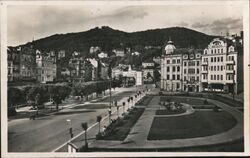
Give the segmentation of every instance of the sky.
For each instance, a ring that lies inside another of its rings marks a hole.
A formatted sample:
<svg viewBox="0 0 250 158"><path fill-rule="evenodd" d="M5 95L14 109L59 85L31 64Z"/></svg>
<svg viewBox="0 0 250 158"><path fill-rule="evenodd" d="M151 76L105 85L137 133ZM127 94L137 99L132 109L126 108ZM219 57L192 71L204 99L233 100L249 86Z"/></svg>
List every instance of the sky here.
<svg viewBox="0 0 250 158"><path fill-rule="evenodd" d="M7 7L7 42L8 46L14 46L30 42L34 38L35 40L56 34L63 34L73 32L79 32L88 30L95 27L106 26L126 32L130 32L141 31L151 29L173 27L185 27L211 35L225 35L227 32L231 34L235 33L239 34L240 31L243 30L243 25L242 20L243 10L241 6L231 5L194 5L152 5L148 6L144 5L66 5L38 5L34 6L30 5L12 5Z"/></svg>

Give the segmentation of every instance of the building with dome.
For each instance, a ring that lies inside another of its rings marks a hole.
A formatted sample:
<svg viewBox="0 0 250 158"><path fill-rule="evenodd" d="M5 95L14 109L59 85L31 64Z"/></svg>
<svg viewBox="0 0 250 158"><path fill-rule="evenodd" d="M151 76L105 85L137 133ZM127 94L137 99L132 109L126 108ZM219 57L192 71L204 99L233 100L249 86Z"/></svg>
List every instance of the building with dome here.
<svg viewBox="0 0 250 158"><path fill-rule="evenodd" d="M165 47L165 51L162 56L161 63L161 88L162 90L171 91L177 91L181 90L182 85L181 81L182 77L182 68L181 70L182 62L182 54L176 52L176 48L171 40L170 39L167 43L167 44Z"/></svg>
<svg viewBox="0 0 250 158"><path fill-rule="evenodd" d="M200 80L201 75L200 72L200 67L202 51L201 50L193 49L176 49L173 42L172 41L168 41L165 47L165 51L162 56L161 63L161 89L167 91L180 91L199 92L202 90L202 86Z"/></svg>

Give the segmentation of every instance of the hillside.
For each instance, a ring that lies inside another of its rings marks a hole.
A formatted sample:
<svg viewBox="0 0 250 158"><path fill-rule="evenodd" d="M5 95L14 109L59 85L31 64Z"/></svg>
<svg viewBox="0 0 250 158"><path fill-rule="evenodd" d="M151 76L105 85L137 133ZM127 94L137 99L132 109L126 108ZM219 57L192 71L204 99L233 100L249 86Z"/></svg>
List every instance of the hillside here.
<svg viewBox="0 0 250 158"><path fill-rule="evenodd" d="M139 48L143 48L148 45L155 46L162 46L171 38L177 48L185 48L189 47L198 48L204 48L215 36L210 36L203 33L199 32L189 29L181 27L176 27L160 29L149 30L129 33L113 29L104 25L101 29L97 27L87 31L83 32L62 34L57 34L44 38L32 42L32 43L35 48L42 50L65 50L66 52L79 51L83 54L88 54L90 46L99 46L105 51L110 52L114 48L125 47L129 47L133 50L138 50ZM30 45L31 43L28 43L24 45Z"/></svg>

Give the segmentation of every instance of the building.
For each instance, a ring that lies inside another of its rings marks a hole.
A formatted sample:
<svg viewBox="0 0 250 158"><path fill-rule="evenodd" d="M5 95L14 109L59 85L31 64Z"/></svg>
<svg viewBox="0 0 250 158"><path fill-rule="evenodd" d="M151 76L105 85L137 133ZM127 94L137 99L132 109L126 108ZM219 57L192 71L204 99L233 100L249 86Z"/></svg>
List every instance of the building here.
<svg viewBox="0 0 250 158"><path fill-rule="evenodd" d="M182 58L183 63L181 67L182 68L181 73L182 71L181 77L182 75L181 81L182 89L183 91L194 92L198 92L202 91L201 78L201 64L202 54L202 50L193 49L189 49L183 53Z"/></svg>
<svg viewBox="0 0 250 158"><path fill-rule="evenodd" d="M142 62L142 70L143 82L146 83L153 83L154 79L154 75L155 63L153 62Z"/></svg>
<svg viewBox="0 0 250 158"><path fill-rule="evenodd" d="M94 53L101 51L101 48L98 46L91 46L89 51L91 54Z"/></svg>
<svg viewBox="0 0 250 158"><path fill-rule="evenodd" d="M8 57L8 81L35 81L36 79L36 66L35 51L32 46L28 47L20 47L16 48L12 47L8 47L7 51Z"/></svg>
<svg viewBox="0 0 250 158"><path fill-rule="evenodd" d="M101 66L100 70L101 68L100 77L101 79L106 80L109 78L108 74L109 68L108 64L101 62L100 63L100 68Z"/></svg>
<svg viewBox="0 0 250 158"><path fill-rule="evenodd" d="M93 81L98 80L100 79L100 75L101 69L99 60L88 58L87 60L91 63L92 67L92 76L91 74L92 78L91 80Z"/></svg>
<svg viewBox="0 0 250 158"><path fill-rule="evenodd" d="M70 77L72 82L74 83L83 82L91 81L92 79L92 68L93 70L91 63L83 58L78 56L75 56L69 60Z"/></svg>
<svg viewBox="0 0 250 158"><path fill-rule="evenodd" d="M112 52L113 52L117 55L116 56L124 57L125 56L125 52L124 49L120 48L116 49L113 49Z"/></svg>
<svg viewBox="0 0 250 158"><path fill-rule="evenodd" d="M205 91L220 91L232 93L239 93L243 91L243 48L241 40L234 40L234 38L215 38L208 46L204 51L202 58L202 76L201 81Z"/></svg>
<svg viewBox="0 0 250 158"><path fill-rule="evenodd" d="M181 90L181 75L182 55L181 53L177 53L175 52L176 48L173 43L172 41L168 41L167 45L165 47L165 52L162 56L161 67L161 88L162 90L171 91L177 91Z"/></svg>
<svg viewBox="0 0 250 158"><path fill-rule="evenodd" d="M7 58L8 62L8 81L10 82L19 80L20 74L20 52L17 48L9 47L8 46L7 52L8 60Z"/></svg>
<svg viewBox="0 0 250 158"><path fill-rule="evenodd" d="M102 52L98 54L98 57L101 58L107 58L108 56L108 54L103 52Z"/></svg>
<svg viewBox="0 0 250 158"><path fill-rule="evenodd" d="M41 82L42 83L53 82L56 78L56 69L57 71L56 65L55 56L53 56L53 53L41 52L38 50L36 50L36 64L37 74L36 72L37 81Z"/></svg>
<svg viewBox="0 0 250 158"><path fill-rule="evenodd" d="M172 41L168 41L168 42L165 48L165 52L162 56L161 67L161 88L162 90L171 91L179 91L194 92L198 92L202 91L202 88L200 80L201 76L201 70L200 70L202 50L186 49L176 49Z"/></svg>

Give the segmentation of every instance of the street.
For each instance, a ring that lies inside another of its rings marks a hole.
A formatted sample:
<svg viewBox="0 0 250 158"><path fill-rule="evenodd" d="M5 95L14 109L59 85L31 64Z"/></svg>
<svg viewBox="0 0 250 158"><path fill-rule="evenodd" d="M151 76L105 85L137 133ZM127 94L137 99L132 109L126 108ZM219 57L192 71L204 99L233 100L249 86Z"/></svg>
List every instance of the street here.
<svg viewBox="0 0 250 158"><path fill-rule="evenodd" d="M88 108L84 109L84 105L82 104L75 105L74 107L69 107L61 112L56 113L43 117L37 118L34 120L25 119L17 120L13 120L8 123L8 152L50 152L57 148L66 142L70 139L69 128L72 127L74 136L75 136L82 132L81 123L86 122L88 123L88 127L96 123L96 118L99 114L103 117L108 116L109 100L109 95L106 99L100 98L100 101L95 101L98 103L91 103L92 101L85 104L100 104L104 103L108 106L106 106L95 108ZM123 88L119 88L112 98L117 98L118 101L134 94L140 89L145 89L145 86L136 87ZM83 106L83 108L74 108L79 106ZM117 108L112 107L112 112ZM65 120L71 120L70 123ZM147 88L151 89L152 85Z"/></svg>

